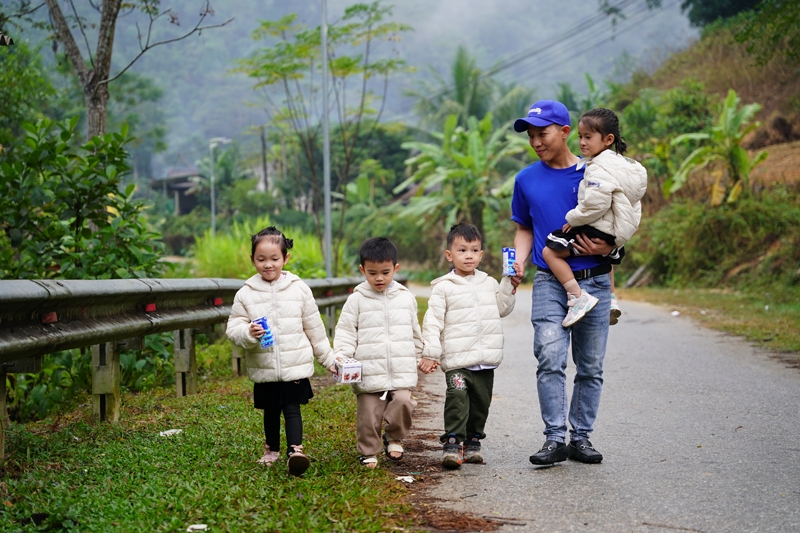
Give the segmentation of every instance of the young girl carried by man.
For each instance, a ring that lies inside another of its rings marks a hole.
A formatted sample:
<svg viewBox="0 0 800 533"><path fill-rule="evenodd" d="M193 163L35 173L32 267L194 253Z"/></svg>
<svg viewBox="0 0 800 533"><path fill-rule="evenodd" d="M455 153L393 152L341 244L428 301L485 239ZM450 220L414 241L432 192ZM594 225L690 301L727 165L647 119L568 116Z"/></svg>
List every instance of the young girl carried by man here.
<svg viewBox="0 0 800 533"><path fill-rule="evenodd" d="M598 302L597 298L581 289L566 258L575 255L573 244L576 236L581 233L587 238L599 238L620 249L635 233L641 220L641 200L647 188L647 174L643 166L636 161L623 156L628 147L620 134L619 119L613 111L601 107L589 111L580 118L578 128L581 153L586 160L586 169L578 190L578 205L566 214L566 223L562 228L549 234L542 255L549 268L561 283L568 294L568 312L562 323L563 327L570 327L583 318ZM616 302L612 273L610 324L616 324L621 312Z"/></svg>

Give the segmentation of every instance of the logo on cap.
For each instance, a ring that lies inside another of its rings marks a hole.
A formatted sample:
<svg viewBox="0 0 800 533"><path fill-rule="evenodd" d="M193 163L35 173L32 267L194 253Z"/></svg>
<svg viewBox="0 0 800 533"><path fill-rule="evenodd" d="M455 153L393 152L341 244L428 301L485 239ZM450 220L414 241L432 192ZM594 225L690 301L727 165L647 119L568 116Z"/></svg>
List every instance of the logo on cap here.
<svg viewBox="0 0 800 533"><path fill-rule="evenodd" d="M535 113L540 115L542 113L542 109L537 107L538 108L531 108L529 111L529 115Z"/></svg>

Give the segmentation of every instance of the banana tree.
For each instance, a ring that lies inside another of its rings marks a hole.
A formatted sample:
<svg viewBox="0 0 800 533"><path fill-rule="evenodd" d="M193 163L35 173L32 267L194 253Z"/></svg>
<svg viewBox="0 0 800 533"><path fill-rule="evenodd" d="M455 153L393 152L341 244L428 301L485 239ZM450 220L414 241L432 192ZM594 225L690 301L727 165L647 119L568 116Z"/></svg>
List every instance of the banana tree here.
<svg viewBox="0 0 800 533"><path fill-rule="evenodd" d="M735 203L742 192L749 189L751 171L767 157L767 151L761 151L752 158L740 144L747 133L759 127L760 122L750 122L762 106L755 103L739 107L740 99L734 90L730 90L722 105L722 109L716 124L712 127L710 132L703 132L683 134L670 141L672 146L691 140L701 141L702 145L693 151L681 164L673 176L664 182L664 193L666 197L680 189L685 183L692 171L704 168L714 162L720 162L723 167L712 172L715 179L712 189L711 204L717 206L723 202L727 193L727 203ZM731 192L727 192L726 178L731 182Z"/></svg>
<svg viewBox="0 0 800 533"><path fill-rule="evenodd" d="M403 210L403 214L418 217L422 225L432 225L444 219L445 227L463 221L471 223L483 233L483 213L486 208L500 210L502 206L496 188L510 174L515 174L517 167L504 174L502 167L509 162L510 156L523 152L526 145L508 134L509 130L505 127L492 131L491 113L487 113L481 121L470 116L466 128L457 125L458 117L454 114L449 115L445 121L443 131L432 134L440 143L406 142L401 146L415 154L404 162L414 171L412 175L394 189L395 195L414 185L418 186L415 194Z"/></svg>

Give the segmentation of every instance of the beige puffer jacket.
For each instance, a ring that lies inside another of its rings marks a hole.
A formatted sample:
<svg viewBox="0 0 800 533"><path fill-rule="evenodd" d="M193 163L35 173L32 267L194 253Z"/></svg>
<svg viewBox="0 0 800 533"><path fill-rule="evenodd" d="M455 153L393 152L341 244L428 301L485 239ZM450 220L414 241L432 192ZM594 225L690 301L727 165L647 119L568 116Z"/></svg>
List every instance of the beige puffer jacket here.
<svg viewBox="0 0 800 533"><path fill-rule="evenodd" d="M284 270L285 275L273 282L267 282L258 274L249 278L235 296L227 326L226 333L233 343L245 349L248 377L255 382L294 381L312 376L314 372L313 357L327 368L333 364L334 358L322 319L311 290L299 277ZM258 340L249 334L250 321L266 315L275 340L274 347L266 349L261 348Z"/></svg>
<svg viewBox="0 0 800 533"><path fill-rule="evenodd" d="M336 357L353 357L362 363L362 382L353 384L353 390L357 394L414 388L417 383L417 365L422 354L423 342L417 314L417 303L411 292L398 282L393 282L382 292L375 291L366 281L356 287L353 294L346 301L335 329L334 352Z"/></svg>
<svg viewBox="0 0 800 533"><path fill-rule="evenodd" d="M424 357L440 362L443 371L474 366L479 364L498 365L502 362L504 338L500 318L509 315L516 304L510 279L504 276L500 283L482 271L476 270L474 275L463 277L451 272L431 282L432 290L423 322Z"/></svg>
<svg viewBox="0 0 800 533"><path fill-rule="evenodd" d="M622 246L635 234L641 220L641 200L647 188L647 174L645 168L636 161L618 154L609 148L587 161L584 177L580 184L578 194L578 206L566 213L566 219L573 227L588 225L616 237L616 247Z"/></svg>

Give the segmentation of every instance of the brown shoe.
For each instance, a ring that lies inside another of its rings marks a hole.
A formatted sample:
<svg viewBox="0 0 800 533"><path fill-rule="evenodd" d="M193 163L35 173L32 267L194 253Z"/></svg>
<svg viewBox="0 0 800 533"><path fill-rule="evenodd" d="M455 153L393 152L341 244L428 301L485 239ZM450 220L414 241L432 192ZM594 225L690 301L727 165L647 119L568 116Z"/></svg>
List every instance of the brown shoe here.
<svg viewBox="0 0 800 533"><path fill-rule="evenodd" d="M308 468L310 464L309 458L302 451L302 445L296 445L291 447L293 450L290 454L288 460L288 468L289 474L296 476L302 475Z"/></svg>

